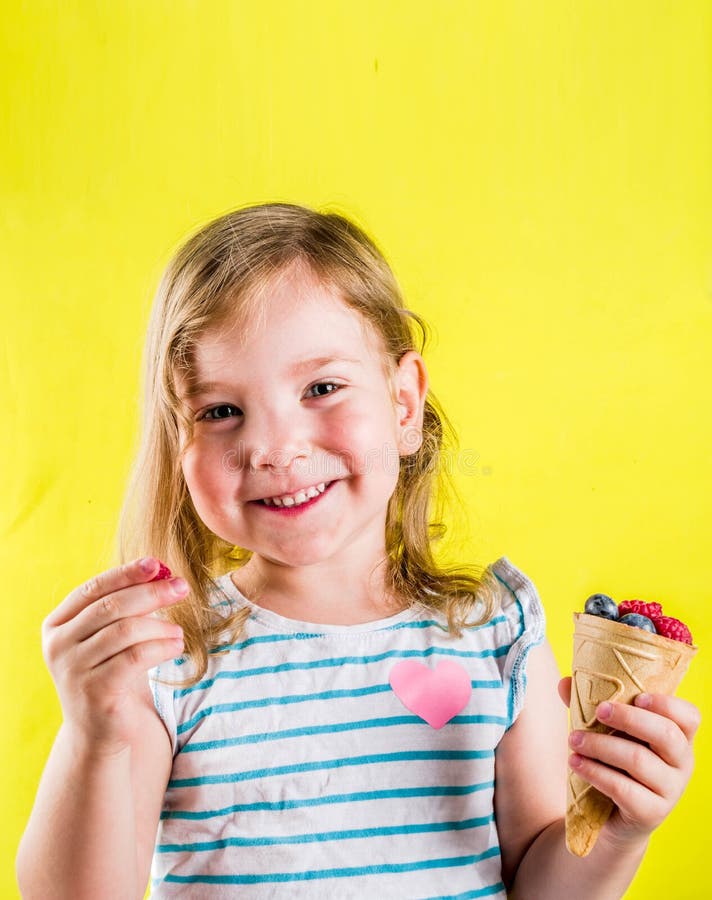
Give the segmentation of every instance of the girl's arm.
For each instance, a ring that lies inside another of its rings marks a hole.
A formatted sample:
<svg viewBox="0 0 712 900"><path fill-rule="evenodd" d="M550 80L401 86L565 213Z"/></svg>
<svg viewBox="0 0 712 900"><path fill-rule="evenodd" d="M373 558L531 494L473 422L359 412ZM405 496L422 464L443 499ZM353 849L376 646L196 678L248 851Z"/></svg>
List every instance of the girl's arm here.
<svg viewBox="0 0 712 900"><path fill-rule="evenodd" d="M527 668L527 695L523 711L502 740L497 752L495 807L502 854L503 876L512 897L521 900L543 897L552 900L575 897L579 900L613 900L622 897L642 860L651 831L664 820L681 795L692 771L692 738L700 720L695 706L677 698L652 695L648 708L613 703L607 723L620 733L588 736L575 752L582 762L577 772L618 804L590 854L582 859L570 854L565 845L565 808L567 763L577 764L574 756L567 761L566 716L555 697L559 671L547 644L532 650Z"/></svg>
<svg viewBox="0 0 712 900"><path fill-rule="evenodd" d="M17 856L17 876L24 900L79 900L100 898L131 900L143 897L162 800L172 764L172 747L166 731L153 706L146 672L158 663L178 655L175 626L150 614L184 597L187 586L164 581L149 583L159 566L155 560L143 570L137 562L106 572L73 591L43 624L43 651L62 704L63 720L40 783L36 801Z"/></svg>
<svg viewBox="0 0 712 900"><path fill-rule="evenodd" d="M142 732L141 742L123 751L104 755L93 748L63 725L58 732L42 777L32 812L20 845L17 860L18 882L23 900L97 900L138 900L144 896L163 796L171 769L172 749L166 730L155 712L150 695L145 709L135 719Z"/></svg>

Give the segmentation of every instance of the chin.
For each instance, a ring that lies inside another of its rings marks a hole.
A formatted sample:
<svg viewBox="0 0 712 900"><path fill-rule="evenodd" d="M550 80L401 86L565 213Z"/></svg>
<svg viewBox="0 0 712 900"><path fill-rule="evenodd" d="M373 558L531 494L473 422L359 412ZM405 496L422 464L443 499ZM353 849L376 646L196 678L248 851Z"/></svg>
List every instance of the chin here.
<svg viewBox="0 0 712 900"><path fill-rule="evenodd" d="M326 549L326 548L321 549L311 546L277 555L273 555L268 552L262 553L258 550L253 550L253 553L265 561L271 564L288 568L296 568L312 566L328 561L334 554L333 548Z"/></svg>

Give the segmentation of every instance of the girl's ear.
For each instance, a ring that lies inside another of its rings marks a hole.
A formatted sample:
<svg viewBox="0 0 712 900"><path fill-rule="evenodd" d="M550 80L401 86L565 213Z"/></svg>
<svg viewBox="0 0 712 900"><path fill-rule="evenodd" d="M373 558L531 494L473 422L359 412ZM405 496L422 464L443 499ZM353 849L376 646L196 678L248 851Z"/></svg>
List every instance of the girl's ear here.
<svg viewBox="0 0 712 900"><path fill-rule="evenodd" d="M428 388L428 375L425 363L421 355L415 351L407 351L399 362L395 380L396 409L398 418L398 448L400 456L407 456L417 452L422 443L423 437L422 432L425 400Z"/></svg>

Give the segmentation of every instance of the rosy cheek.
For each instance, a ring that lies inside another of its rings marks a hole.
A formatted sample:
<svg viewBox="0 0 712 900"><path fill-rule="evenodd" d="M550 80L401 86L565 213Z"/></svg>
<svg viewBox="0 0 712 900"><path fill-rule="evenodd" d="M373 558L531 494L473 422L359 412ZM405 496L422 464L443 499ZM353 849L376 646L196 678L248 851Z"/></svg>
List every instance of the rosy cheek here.
<svg viewBox="0 0 712 900"><path fill-rule="evenodd" d="M351 444L355 452L373 457L375 455L388 454L389 450L395 446L392 432L389 428L389 423L377 419L372 416L363 416L352 422L350 432Z"/></svg>
<svg viewBox="0 0 712 900"><path fill-rule="evenodd" d="M190 493L193 494L201 489L205 489L213 479L211 475L211 468L207 464L205 455L198 452L196 448L192 448L183 456L182 468L183 474Z"/></svg>

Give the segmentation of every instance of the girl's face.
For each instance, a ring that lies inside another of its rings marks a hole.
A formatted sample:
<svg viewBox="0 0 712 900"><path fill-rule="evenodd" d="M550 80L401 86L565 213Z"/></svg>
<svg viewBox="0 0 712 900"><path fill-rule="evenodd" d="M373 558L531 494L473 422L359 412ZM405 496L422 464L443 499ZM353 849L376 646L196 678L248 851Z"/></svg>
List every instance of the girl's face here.
<svg viewBox="0 0 712 900"><path fill-rule="evenodd" d="M377 338L366 328L359 314L344 304L333 291L305 275L294 272L276 283L267 298L264 321L243 340L239 330L207 332L197 346L191 382L178 386L193 413L194 437L182 459L183 473L196 511L208 528L228 542L252 551L267 562L296 567L328 563L371 564L384 555L386 508L398 478L400 456L415 452L420 444L427 375L422 357L412 350L402 358L395 377L393 400ZM294 505L267 505L265 498L295 497ZM302 490L307 496L325 485L326 489L300 506Z"/></svg>

